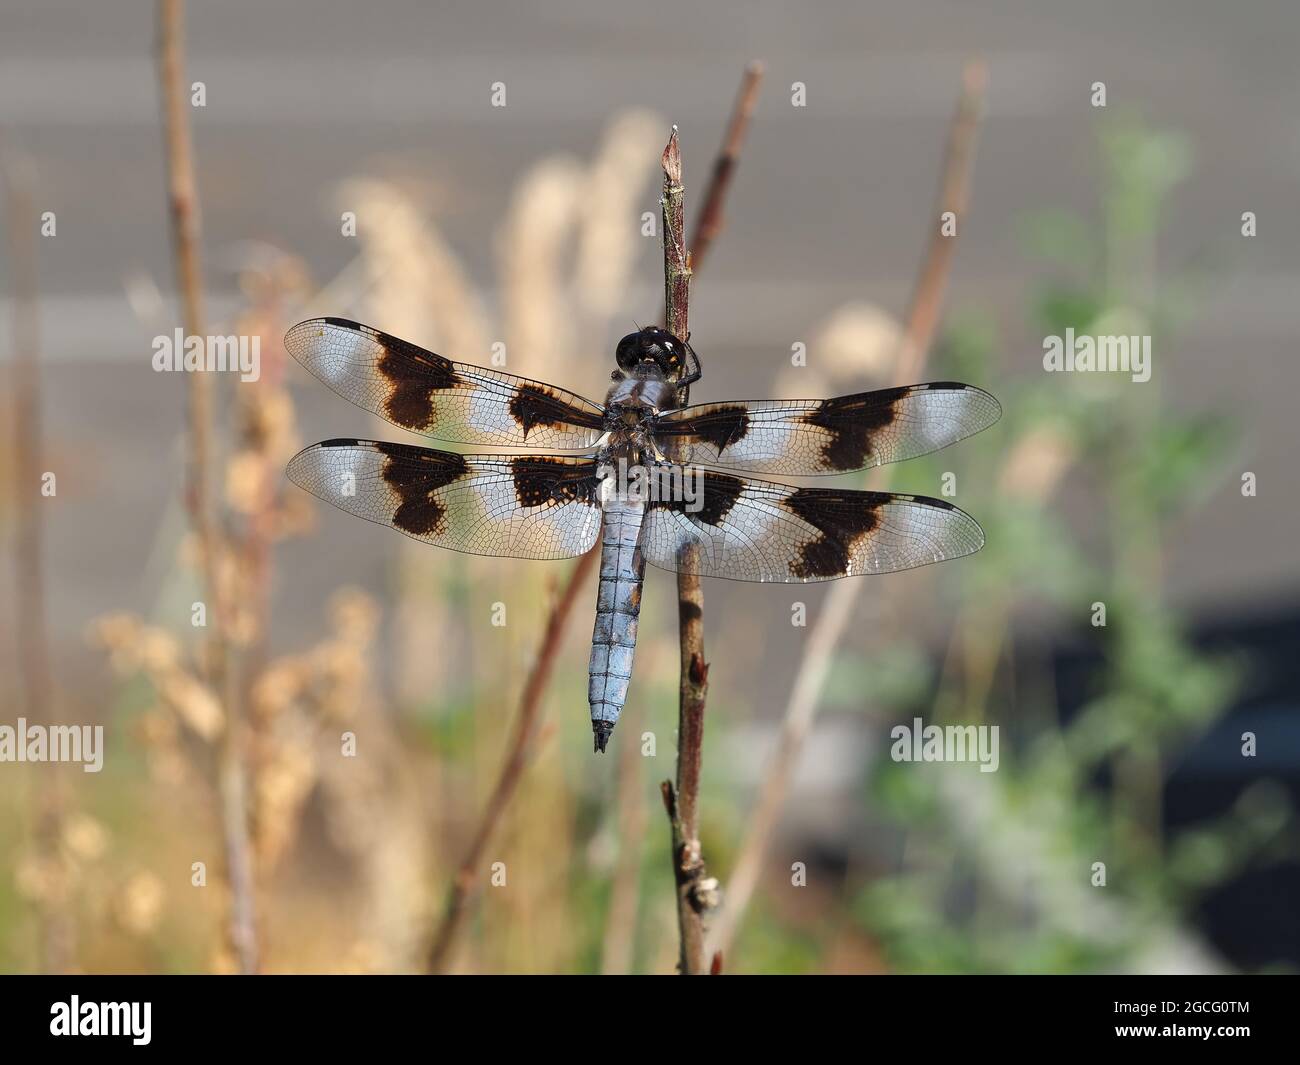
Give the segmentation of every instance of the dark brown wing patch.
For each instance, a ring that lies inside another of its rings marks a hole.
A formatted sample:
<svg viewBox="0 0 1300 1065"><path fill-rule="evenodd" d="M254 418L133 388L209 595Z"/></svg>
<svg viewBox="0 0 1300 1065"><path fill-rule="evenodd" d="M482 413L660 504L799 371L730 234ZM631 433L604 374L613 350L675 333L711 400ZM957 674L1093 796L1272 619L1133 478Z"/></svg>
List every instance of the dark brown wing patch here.
<svg viewBox="0 0 1300 1065"><path fill-rule="evenodd" d="M801 545L798 558L790 562L791 574L800 579L829 578L846 575L855 544L863 536L872 532L878 524L878 507L889 500L889 495L869 493L812 488L799 488L788 497L784 506L819 531L820 537Z"/></svg>
<svg viewBox="0 0 1300 1065"><path fill-rule="evenodd" d="M749 418L745 407L740 404L714 404L697 417L678 423L662 423L659 430L662 435L688 435L713 446L719 455L723 454L726 448L742 440L748 432Z"/></svg>
<svg viewBox="0 0 1300 1065"><path fill-rule="evenodd" d="M377 372L389 383L390 391L384 402L384 412L389 419L399 426L418 432L431 433L436 427L434 393L452 388L457 381L452 361L411 343L378 330L372 330L372 338L384 350L376 365ZM351 323L342 319L325 319L331 324L347 328Z"/></svg>
<svg viewBox="0 0 1300 1065"><path fill-rule="evenodd" d="M694 468L690 471L700 476L703 484L702 498L692 502L684 498L649 500L649 508L661 508L671 510L711 526L720 526L731 511L744 489L746 483L742 479L726 474Z"/></svg>
<svg viewBox="0 0 1300 1065"><path fill-rule="evenodd" d="M865 467L872 452L872 434L891 425L896 417L896 401L909 390L898 388L863 394L827 399L802 418L803 422L827 431L828 437L822 448L822 455L829 469L838 472L856 470Z"/></svg>
<svg viewBox="0 0 1300 1065"><path fill-rule="evenodd" d="M525 441L532 429L539 426L558 427L577 425L598 429L604 424L601 418L566 402L552 390L542 385L526 384L517 388L509 404L510 413L522 431Z"/></svg>
<svg viewBox="0 0 1300 1065"><path fill-rule="evenodd" d="M575 502L595 503L597 483L594 477L595 463L578 464L558 458L531 456L522 456L513 460L512 467L516 496L522 507L534 507Z"/></svg>
<svg viewBox="0 0 1300 1065"><path fill-rule="evenodd" d="M394 513L392 523L398 529L416 536L440 533L446 510L434 497L434 493L468 474L469 468L464 456L429 450L418 450L400 445L377 442L375 448L388 457L382 472L383 478L399 496L401 501Z"/></svg>

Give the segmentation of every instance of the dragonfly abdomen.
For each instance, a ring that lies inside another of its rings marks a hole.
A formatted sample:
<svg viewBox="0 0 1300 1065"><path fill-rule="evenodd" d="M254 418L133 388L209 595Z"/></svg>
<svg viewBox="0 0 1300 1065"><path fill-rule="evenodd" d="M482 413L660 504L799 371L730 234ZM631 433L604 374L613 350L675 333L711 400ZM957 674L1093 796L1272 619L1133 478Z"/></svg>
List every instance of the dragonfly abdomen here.
<svg viewBox="0 0 1300 1065"><path fill-rule="evenodd" d="M610 499L604 503L599 587L589 671L589 702L596 751L603 752L625 703L633 664L645 563L638 545L645 505L642 501Z"/></svg>

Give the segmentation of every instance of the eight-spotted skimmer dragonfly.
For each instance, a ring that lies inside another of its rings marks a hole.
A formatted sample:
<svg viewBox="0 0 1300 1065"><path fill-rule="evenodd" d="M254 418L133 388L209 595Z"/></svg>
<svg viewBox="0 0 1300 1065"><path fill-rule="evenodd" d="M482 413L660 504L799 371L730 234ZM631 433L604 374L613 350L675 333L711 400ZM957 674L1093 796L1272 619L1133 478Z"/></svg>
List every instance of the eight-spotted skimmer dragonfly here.
<svg viewBox="0 0 1300 1065"><path fill-rule="evenodd" d="M589 700L596 751L604 751L626 699L632 667L645 562L672 571L688 565L703 575L748 581L798 583L903 570L973 553L983 547L983 530L970 516L945 501L920 496L786 485L740 478L722 469L798 476L847 472L924 455L978 432L997 421L1001 406L989 393L964 383L936 382L820 400L724 402L678 407L677 389L700 378L699 360L690 345L653 326L628 335L616 347L617 370L603 406L554 386L451 360L345 318L319 318L300 323L286 334L286 350L335 392L404 429L454 443L567 450L580 454L464 455L396 443L337 438L309 446L290 461L287 474L297 485L342 509L434 545L474 554L543 560L580 556L602 540L598 598L589 673ZM616 469L655 473L629 492L627 477L616 485ZM653 491L655 484L677 485L680 491Z"/></svg>

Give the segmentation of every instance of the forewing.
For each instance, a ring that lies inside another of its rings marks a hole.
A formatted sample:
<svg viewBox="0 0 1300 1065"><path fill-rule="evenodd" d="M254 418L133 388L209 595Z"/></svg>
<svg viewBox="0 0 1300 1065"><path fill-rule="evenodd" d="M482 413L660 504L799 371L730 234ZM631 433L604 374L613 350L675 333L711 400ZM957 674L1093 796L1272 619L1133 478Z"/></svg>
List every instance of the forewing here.
<svg viewBox="0 0 1300 1065"><path fill-rule="evenodd" d="M987 428L1000 418L1001 408L994 396L974 386L951 382L936 382L820 400L721 402L688 407L663 413L654 420L653 432L666 452L671 443L682 445L674 460L740 470L798 476L840 473L900 461L930 453Z"/></svg>
<svg viewBox="0 0 1300 1065"><path fill-rule="evenodd" d="M288 464L287 474L297 485L341 509L434 545L467 553L533 559L559 559L583 554L595 544L601 522L595 460L564 456L468 456L399 444L342 438L315 444L298 453Z"/></svg>
<svg viewBox="0 0 1300 1065"><path fill-rule="evenodd" d="M718 472L689 467L677 473L683 485L702 484L698 507L688 499L648 502L640 546L646 560L661 568L745 581L807 583L847 576L900 571L970 554L983 547L983 532L973 518L950 504L933 498L875 492L799 487L749 480ZM685 553L692 544L699 550Z"/></svg>
<svg viewBox="0 0 1300 1065"><path fill-rule="evenodd" d="M339 395L405 429L439 439L469 444L574 449L589 449L603 433L603 409L582 397L550 385L450 360L393 336L344 318L316 318L297 324L285 335L286 350Z"/></svg>

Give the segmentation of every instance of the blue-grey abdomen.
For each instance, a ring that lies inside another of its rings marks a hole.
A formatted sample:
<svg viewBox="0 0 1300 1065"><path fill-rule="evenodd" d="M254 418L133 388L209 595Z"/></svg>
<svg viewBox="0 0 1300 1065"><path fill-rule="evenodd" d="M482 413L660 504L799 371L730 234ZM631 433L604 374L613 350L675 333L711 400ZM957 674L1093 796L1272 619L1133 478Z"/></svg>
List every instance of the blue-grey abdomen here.
<svg viewBox="0 0 1300 1065"><path fill-rule="evenodd" d="M638 546L645 504L638 500L609 499L605 501L598 597L589 670L589 702L596 751L603 751L626 701L628 685L631 677L645 564Z"/></svg>

